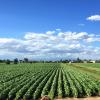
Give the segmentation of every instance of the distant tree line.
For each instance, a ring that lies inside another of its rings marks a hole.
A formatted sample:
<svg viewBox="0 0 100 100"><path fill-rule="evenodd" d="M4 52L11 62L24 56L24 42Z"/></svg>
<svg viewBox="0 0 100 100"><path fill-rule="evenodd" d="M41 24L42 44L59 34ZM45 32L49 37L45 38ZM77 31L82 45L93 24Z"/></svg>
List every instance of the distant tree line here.
<svg viewBox="0 0 100 100"><path fill-rule="evenodd" d="M0 63L4 63L9 64L14 63L12 64L24 63L29 63L30 61L30 63L32 62L27 59L29 58L25 58L22 60L18 60L20 59L16 58L12 60L9 59L3 60L0 59Z"/></svg>
<svg viewBox="0 0 100 100"><path fill-rule="evenodd" d="M52 62L56 63L54 62L58 63L62 62L63 63L71 63L69 62L76 63L86 63L84 62L88 63L91 63L92 60L91 59L87 60L88 59L81 60L83 59L78 58L74 60L69 59L65 60L60 59L62 60L50 61L42 61L44 60L38 61L30 60L27 58L23 58L25 59L21 60L17 58L16 58L12 60L8 59L4 60L0 60L0 63L12 64L10 63L14 64L23 63L39 63L37 62L44 63L52 63L50 62L54 63ZM95 60L96 63L100 63L100 60Z"/></svg>

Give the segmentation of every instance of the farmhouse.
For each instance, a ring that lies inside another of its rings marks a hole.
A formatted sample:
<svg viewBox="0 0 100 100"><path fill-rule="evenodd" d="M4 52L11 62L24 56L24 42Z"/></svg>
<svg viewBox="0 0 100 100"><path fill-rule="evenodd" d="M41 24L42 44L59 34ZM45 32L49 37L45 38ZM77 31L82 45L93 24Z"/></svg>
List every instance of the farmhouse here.
<svg viewBox="0 0 100 100"><path fill-rule="evenodd" d="M96 61L89 61L92 63L96 63Z"/></svg>

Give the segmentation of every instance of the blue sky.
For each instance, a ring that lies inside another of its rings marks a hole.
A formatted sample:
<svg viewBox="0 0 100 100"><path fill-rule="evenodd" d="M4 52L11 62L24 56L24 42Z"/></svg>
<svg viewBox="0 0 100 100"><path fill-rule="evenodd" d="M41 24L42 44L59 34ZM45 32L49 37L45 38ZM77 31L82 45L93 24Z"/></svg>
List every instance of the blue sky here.
<svg viewBox="0 0 100 100"><path fill-rule="evenodd" d="M23 49L20 53L21 49L23 48L19 48L19 50L13 50L13 47L10 54L7 53L12 45L12 41L14 42L15 40L15 46L21 45L22 46L24 45L24 49L28 47L27 46L25 47L27 41L28 42L29 42L29 38L28 41L25 37L30 35L34 37L34 34L38 34L37 35L35 36L39 37L44 34L51 33L49 34L53 33L51 37L56 37L58 40L62 38L58 36L61 33L66 34L70 38L71 32L74 37L74 32L76 32L76 35L85 36L83 35L87 36L87 38L80 40L79 39L80 37L78 36L76 42L74 38L72 43L69 44L75 46L77 41L78 41L77 45L79 44L87 47L88 44L88 51L90 46L94 49L99 50L100 44L100 35L99 37L100 31L100 0L0 0L0 35L1 43L0 41L1 50L4 54L0 56L2 58L6 58L15 53L17 55L13 57L22 57L22 53L26 52ZM81 58L83 56L77 52L77 56L75 53L66 52L66 48L62 48L65 50L65 51L58 51L58 55L60 56L61 52L65 53L66 55L70 55L72 58L74 54L76 55L73 57L78 57L78 53ZM57 54L53 51L60 49L55 47L58 45L52 43L52 39L51 42L45 41L43 43L47 42L47 44L45 45L52 44L56 46L54 47L52 46L47 48L53 52L51 53ZM65 41L59 42L59 46L61 44L67 46L69 41L70 43L70 39L67 39L67 41ZM27 52L29 53L26 53L27 57L32 57L35 59L33 56L37 56L32 52L32 53L26 50ZM36 55L39 56L46 58L49 55L42 54L44 55ZM35 43L39 42L38 38L35 42L34 38L32 39ZM74 51L80 50L80 48L77 48L77 50L73 47L73 51ZM4 44L8 45L7 47L3 48ZM21 44L19 41L23 42L24 44ZM31 48L35 48L31 44ZM89 41L85 43L83 41ZM94 55L99 55L98 53ZM46 50L42 48L44 50L43 52ZM64 56L61 58L65 58ZM84 32L81 34L79 33ZM42 39L39 40L43 41ZM86 58L87 56L83 57ZM86 32L86 34L83 33ZM37 36L39 34L41 35ZM52 50L50 49L53 48ZM92 58L94 57L89 57Z"/></svg>

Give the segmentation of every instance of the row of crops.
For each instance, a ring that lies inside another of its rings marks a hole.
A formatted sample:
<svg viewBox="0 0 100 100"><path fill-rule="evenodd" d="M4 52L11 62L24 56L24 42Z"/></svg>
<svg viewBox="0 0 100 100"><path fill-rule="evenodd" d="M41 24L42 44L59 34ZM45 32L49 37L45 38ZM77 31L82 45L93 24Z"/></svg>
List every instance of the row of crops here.
<svg viewBox="0 0 100 100"><path fill-rule="evenodd" d="M7 100L5 99L12 100L22 100L20 99L27 100L37 100L41 98L42 96L47 95L52 99L56 98L73 97L81 97L96 96L100 96L100 80L97 80L93 77L87 73L87 74L80 71L78 71L72 67L71 67L68 65L61 63L36 63L32 64L27 64L9 65L0 65L0 100Z"/></svg>

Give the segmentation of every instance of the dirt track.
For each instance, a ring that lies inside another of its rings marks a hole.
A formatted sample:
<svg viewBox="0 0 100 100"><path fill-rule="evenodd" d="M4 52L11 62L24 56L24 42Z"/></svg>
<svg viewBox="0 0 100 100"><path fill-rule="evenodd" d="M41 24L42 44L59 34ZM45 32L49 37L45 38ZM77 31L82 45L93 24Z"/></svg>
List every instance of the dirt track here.
<svg viewBox="0 0 100 100"><path fill-rule="evenodd" d="M57 100L100 100L100 97L89 97L87 98L71 98L59 99L54 99Z"/></svg>

